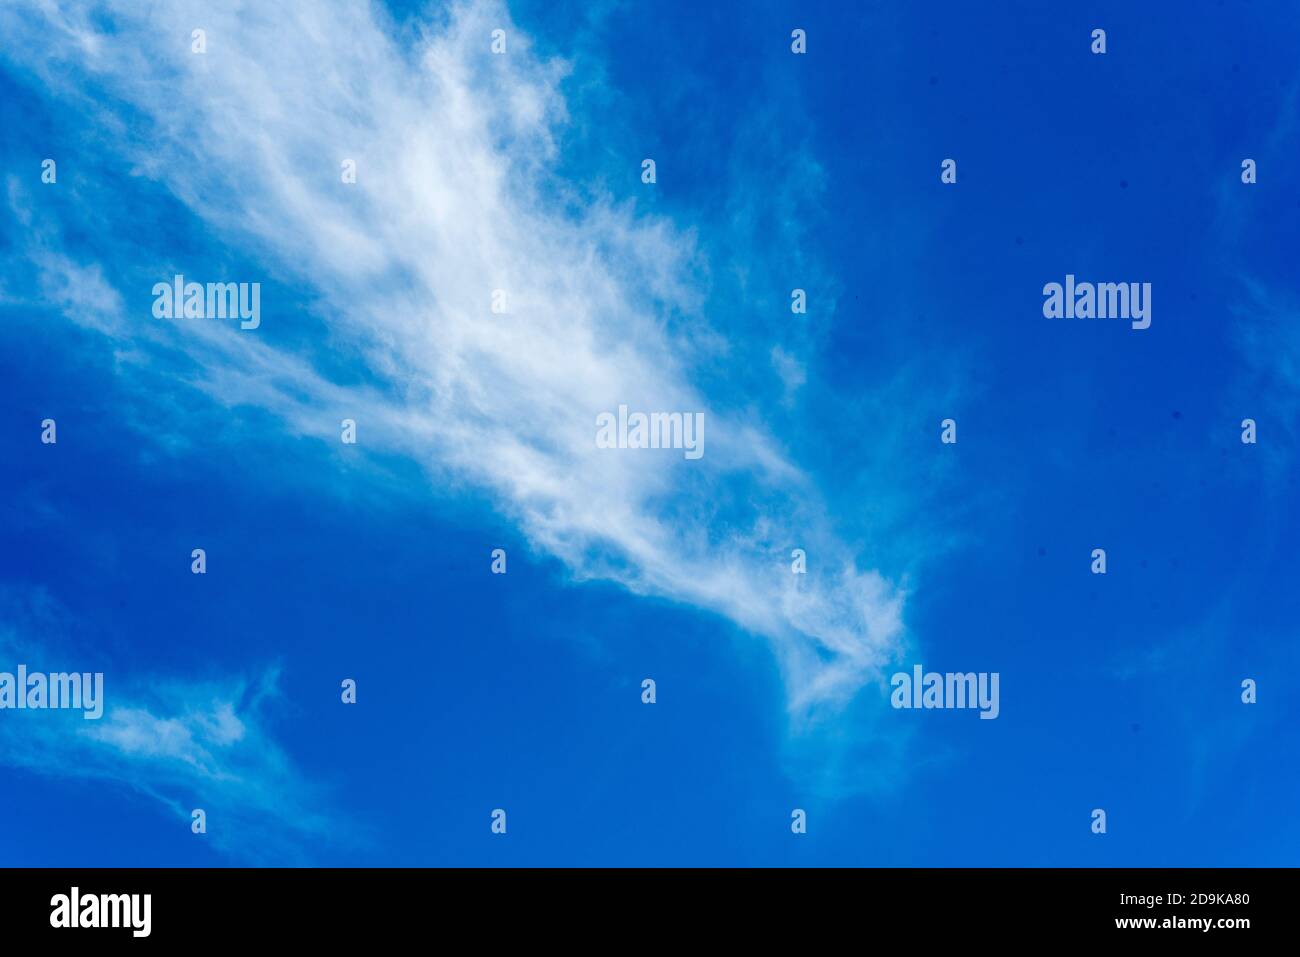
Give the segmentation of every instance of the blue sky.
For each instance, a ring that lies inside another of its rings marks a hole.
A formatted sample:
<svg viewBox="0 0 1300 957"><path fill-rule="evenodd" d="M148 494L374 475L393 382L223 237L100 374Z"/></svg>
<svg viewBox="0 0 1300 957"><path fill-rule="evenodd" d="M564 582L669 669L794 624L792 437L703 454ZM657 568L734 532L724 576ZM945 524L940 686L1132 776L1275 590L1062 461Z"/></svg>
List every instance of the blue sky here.
<svg viewBox="0 0 1300 957"><path fill-rule="evenodd" d="M1297 471L1300 357L1295 280L1300 25L1284 4L1096 4L1066 12L1035 5L527 3L336 8L290 2L239 14L200 4L13 3L0 12L0 533L0 669L103 671L107 714L97 723L66 712L0 712L0 862L9 865L1283 865L1297 850ZM617 406L706 410L706 455L594 448L594 415ZM1152 326L1044 319L1041 288L1065 277L1152 283ZM1000 674L1000 715L889 708L889 675L914 666ZM261 325L153 318L151 286L180 272L193 280L261 282ZM807 575L790 574L790 549L807 550ZM1258 420L1258 444L1239 441L1243 417ZM791 289L808 291L807 315L790 313ZM508 551L508 574L490 573L492 548ZM207 834L190 833L191 808L207 810ZM357 444L339 442L342 418L358 421ZM490 833L492 809L507 809L508 834ZM341 159L357 159L357 183L340 183ZM791 834L791 809L807 810L808 833ZM340 702L341 679L358 681L358 703ZM1240 702L1242 679L1258 681L1258 704ZM194 547L207 550L207 574L189 573ZM943 159L958 160L957 184L939 182ZM1107 575L1089 572L1095 547L1107 549ZM1107 834L1090 832L1092 808L1107 810ZM42 419L57 420L57 444L40 443ZM793 28L807 30L807 54L790 53ZM1096 27L1108 31L1105 56L1088 51ZM509 291L506 314L487 308L495 288ZM1258 161L1258 183L1240 183L1245 157ZM938 441L947 417L959 423L955 446ZM491 55L492 29L506 30L507 53ZM190 52L194 27L207 30L207 53Z"/></svg>

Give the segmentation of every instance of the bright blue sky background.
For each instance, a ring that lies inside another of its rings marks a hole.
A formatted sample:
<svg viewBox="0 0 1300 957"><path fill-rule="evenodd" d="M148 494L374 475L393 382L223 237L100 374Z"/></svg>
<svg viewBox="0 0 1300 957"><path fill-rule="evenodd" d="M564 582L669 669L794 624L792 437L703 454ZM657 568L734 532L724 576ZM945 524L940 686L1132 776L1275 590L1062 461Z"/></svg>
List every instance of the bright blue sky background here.
<svg viewBox="0 0 1300 957"><path fill-rule="evenodd" d="M906 585L904 667L1001 673L1001 716L884 710L885 685L871 681L810 725L790 717L783 675L766 643L716 611L576 577L475 488L433 481L409 456L337 450L247 403L229 409L170 379L165 351L144 368L121 359L129 344L75 322L32 274L30 236L81 263L98 263L137 324L150 324L150 295L131 270L264 278L263 301L294 302L301 318L264 319L266 336L288 352L323 351L338 380L367 376L325 337L315 295L214 229L94 131L97 110L145 126L128 102L84 86L85 100L53 95L9 41L0 60L0 165L10 196L0 240L0 606L31 667L104 669L109 691L164 680L219 684L279 676L257 719L273 753L218 790L134 756L102 758L95 773L52 737L47 762L0 760L0 863L8 865L442 864L1293 865L1300 845L1296 623L1300 602L1296 476L1300 373L1295 282L1300 181L1296 62L1300 25L1289 3L1091 4L1067 12L1044 4L609 4L520 2L509 10L539 57L569 60L554 167L579 202L601 190L694 234L705 274L700 310L732 349L696 370L695 384L730 407L751 407L806 474L862 564ZM1041 287L1065 276L1153 283L1153 326L1044 320ZM793 399L763 377L774 344L800 356L807 379ZM809 316L788 314L789 288L809 288ZM207 808L210 834L190 834L188 808ZM39 184L43 157L59 157L60 183ZM509 550L509 574L488 574L491 548ZM339 704L340 678L358 679L359 704ZM939 445L939 420L958 420L959 444ZM58 446L39 444L39 421L58 419ZM189 574L190 548L208 550L208 575ZM808 835L790 834L790 808L809 810ZM1091 548L1107 548L1109 574L1089 574ZM653 190L638 182L642 156L659 163ZM488 832L494 807L510 813L506 838ZM1258 446L1238 441L1245 416L1259 420ZM808 30L807 56L789 53L791 28ZM1259 184L1239 183L1242 158L1259 161ZM1088 53L1092 28L1108 30L1108 54ZM958 160L958 185L940 185L939 163ZM1092 808L1107 809L1109 833L1089 833ZM398 36L425 15L395 7ZM658 704L640 704L644 676L658 680ZM1239 702L1245 677L1259 681L1259 704Z"/></svg>

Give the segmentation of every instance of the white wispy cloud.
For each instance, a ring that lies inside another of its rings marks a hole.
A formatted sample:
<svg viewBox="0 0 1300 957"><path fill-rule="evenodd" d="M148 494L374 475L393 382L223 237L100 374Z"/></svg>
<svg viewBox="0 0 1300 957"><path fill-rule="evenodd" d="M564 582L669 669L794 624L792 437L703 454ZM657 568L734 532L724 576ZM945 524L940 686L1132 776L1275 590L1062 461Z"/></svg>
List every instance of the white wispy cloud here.
<svg viewBox="0 0 1300 957"><path fill-rule="evenodd" d="M551 174L566 117L563 62L539 58L500 3L461 4L430 17L417 34L396 27L376 5L284 3L211 7L202 3L10 3L0 14L8 56L40 79L54 96L98 118L98 143L165 188L225 243L260 261L272 276L309 292L329 339L314 348L352 357L367 372L365 386L344 383L286 328L301 317L265 295L257 334L214 322L153 320L145 297L122 292L170 276L104 275L42 243L30 251L57 301L73 312L88 294L102 306L92 321L107 334L161 354L180 350L194 362L186 378L221 403L265 406L296 433L337 441L339 419L356 418L362 445L422 461L432 477L485 489L535 546L562 559L577 577L601 577L719 613L771 642L786 674L792 715L847 699L896 653L902 634L903 591L876 571L861 567L820 503L816 480L792 460L743 395L699 391L695 370L725 354L726 343L701 310L709 270L689 231L608 198L588 199ZM597 449L595 416L621 404L644 410L703 410L707 421L705 458ZM805 373L798 357L775 348L771 353L788 388L797 388ZM791 575L790 549L808 550L809 575ZM207 31L207 53L192 54L189 37L196 27ZM490 54L491 31L507 30L507 55ZM489 311L493 289L508 291L508 314ZM357 161L357 184L339 182L343 159ZM189 276L196 279L265 280L271 276ZM118 292L94 292L105 278Z"/></svg>
<svg viewBox="0 0 1300 957"><path fill-rule="evenodd" d="M279 696L276 668L268 667L252 678L234 675L201 681L182 681L150 674L136 663L126 668L93 650L56 636L67 630L67 614L39 590L23 596L7 588L0 595L0 670L12 673L22 663L30 673L48 671L103 673L102 717L88 721L80 710L6 710L0 723L0 753L5 764L36 774L104 783L142 793L162 803L174 815L177 834L189 836L193 809L202 808L208 816L208 832L195 838L239 859L256 863L308 863L305 850L326 839L337 845L348 834L330 818L326 791L310 783L278 745L268 727L268 710Z"/></svg>
<svg viewBox="0 0 1300 957"><path fill-rule="evenodd" d="M1290 257L1276 255L1289 241L1293 218L1281 196L1257 203L1261 186L1243 184L1235 169L1217 189L1216 204L1218 248L1213 250L1214 257L1228 268L1235 281L1234 297L1230 305L1230 341L1239 358L1227 396L1234 433L1240 418L1256 418L1261 440L1248 458L1233 457L1251 471L1264 465L1266 495L1290 496L1290 487L1283 480L1291 473L1300 443L1300 336L1296 320L1300 312L1300 298L1295 294ZM1250 152L1262 171L1284 168L1300 144L1300 126L1296 118L1300 100L1300 76L1293 76L1279 92L1280 107L1275 121Z"/></svg>

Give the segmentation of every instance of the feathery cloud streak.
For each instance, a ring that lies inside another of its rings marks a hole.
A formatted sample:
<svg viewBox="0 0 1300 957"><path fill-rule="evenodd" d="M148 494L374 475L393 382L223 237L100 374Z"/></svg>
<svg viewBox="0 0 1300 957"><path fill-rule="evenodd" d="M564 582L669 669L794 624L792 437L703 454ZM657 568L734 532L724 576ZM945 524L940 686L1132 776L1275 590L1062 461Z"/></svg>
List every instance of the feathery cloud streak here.
<svg viewBox="0 0 1300 957"><path fill-rule="evenodd" d="M417 458L434 478L485 489L537 547L561 558L577 577L612 578L631 589L707 608L770 640L787 676L792 713L848 697L894 654L902 633L902 592L878 572L862 569L831 527L813 479L787 456L741 395L699 394L691 372L719 346L701 307L708 267L688 232L607 199L591 201L547 172L565 122L564 63L538 58L498 3L456 6L416 36L402 36L379 9L362 5L261 4L224 10L193 4L45 2L11 4L0 16L12 60L99 120L94 142L164 187L220 238L314 300L329 342L306 342L285 326L301 321L264 298L262 328L253 334L207 320L154 320L143 291L171 275L112 274L72 261L38 230L28 249L49 289L71 275L63 308L161 362L179 351L190 360L178 374L225 404L257 404L277 414L292 432L337 442L340 418L355 418L364 445ZM677 453L599 449L594 442L596 415L623 405L646 410L704 410L708 452L696 462ZM790 549L808 550L809 575L791 575ZM79 292L102 283L104 309L87 309ZM507 30L508 54L490 54L491 31ZM489 310L493 289L507 291L508 313ZM342 160L356 160L357 183L340 183ZM205 29L207 53L191 53L190 35ZM354 361L350 381L339 381L340 356ZM160 245L158 260L185 269ZM193 277L256 281L259 276Z"/></svg>

